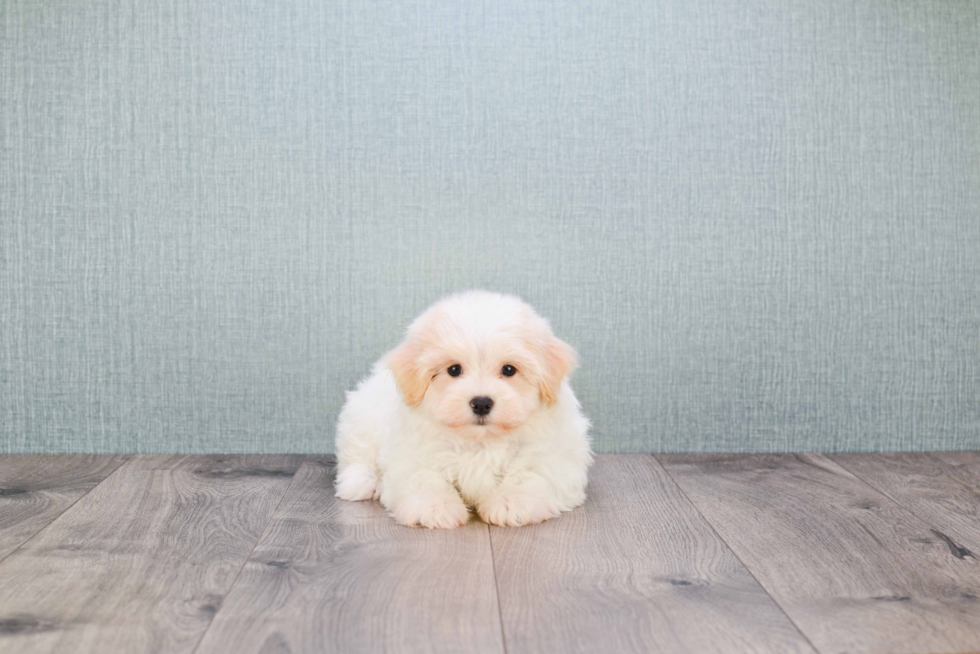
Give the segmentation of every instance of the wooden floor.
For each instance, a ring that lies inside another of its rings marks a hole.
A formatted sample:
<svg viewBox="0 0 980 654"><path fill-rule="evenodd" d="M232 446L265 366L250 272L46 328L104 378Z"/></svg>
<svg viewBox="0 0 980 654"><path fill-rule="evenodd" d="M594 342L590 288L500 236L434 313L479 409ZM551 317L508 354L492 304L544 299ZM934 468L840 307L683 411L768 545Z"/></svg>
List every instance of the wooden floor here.
<svg viewBox="0 0 980 654"><path fill-rule="evenodd" d="M399 528L375 502L347 503L333 498L334 464L328 456L0 456L0 652L231 652L449 652L526 653L715 652L925 653L980 652L980 452L864 455L611 455L597 457L585 506L548 523L524 528L491 528L475 519L458 531Z"/></svg>

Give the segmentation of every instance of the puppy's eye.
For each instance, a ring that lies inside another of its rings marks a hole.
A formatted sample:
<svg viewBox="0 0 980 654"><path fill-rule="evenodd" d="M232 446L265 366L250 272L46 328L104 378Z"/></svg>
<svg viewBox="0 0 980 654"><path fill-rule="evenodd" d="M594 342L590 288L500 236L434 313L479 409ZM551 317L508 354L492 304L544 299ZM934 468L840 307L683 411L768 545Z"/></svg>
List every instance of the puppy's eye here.
<svg viewBox="0 0 980 654"><path fill-rule="evenodd" d="M462 372L462 368L460 364L455 364L450 366L447 371L450 376L454 377L458 377Z"/></svg>
<svg viewBox="0 0 980 654"><path fill-rule="evenodd" d="M516 374L517 370L514 366L507 364L502 367L501 372L505 376L510 377Z"/></svg>

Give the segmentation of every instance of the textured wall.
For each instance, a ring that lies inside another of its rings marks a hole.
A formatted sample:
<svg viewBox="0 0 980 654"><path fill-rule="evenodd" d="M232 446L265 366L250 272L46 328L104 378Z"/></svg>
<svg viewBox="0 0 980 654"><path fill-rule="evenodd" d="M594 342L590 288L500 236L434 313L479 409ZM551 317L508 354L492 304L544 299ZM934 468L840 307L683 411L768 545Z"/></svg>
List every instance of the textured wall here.
<svg viewBox="0 0 980 654"><path fill-rule="evenodd" d="M980 447L980 5L972 0L668 0L625 2L385 2L138 0L3 1L0 13L0 451L328 451L342 395L426 304L449 290L483 287L518 293L530 300L583 355L576 386L593 421L599 451L940 449Z"/></svg>

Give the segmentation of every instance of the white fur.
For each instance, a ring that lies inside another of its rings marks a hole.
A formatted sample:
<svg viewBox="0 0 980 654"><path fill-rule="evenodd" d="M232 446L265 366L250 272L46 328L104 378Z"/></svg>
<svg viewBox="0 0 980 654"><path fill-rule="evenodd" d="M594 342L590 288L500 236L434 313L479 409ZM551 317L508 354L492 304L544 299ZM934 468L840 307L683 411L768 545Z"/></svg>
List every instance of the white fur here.
<svg viewBox="0 0 980 654"><path fill-rule="evenodd" d="M399 524L449 529L466 523L472 507L487 523L514 526L541 522L583 504L588 470L592 461L588 423L565 376L575 365L574 351L552 335L548 323L517 297L472 290L437 302L410 326L404 342L375 365L371 374L349 393L337 425L336 447L338 455L337 497L347 500L379 499ZM495 403L484 424L472 411L468 401L477 396L490 396ZM462 364L463 374L454 378L446 372L453 363ZM512 378L499 372L505 363L519 369Z"/></svg>

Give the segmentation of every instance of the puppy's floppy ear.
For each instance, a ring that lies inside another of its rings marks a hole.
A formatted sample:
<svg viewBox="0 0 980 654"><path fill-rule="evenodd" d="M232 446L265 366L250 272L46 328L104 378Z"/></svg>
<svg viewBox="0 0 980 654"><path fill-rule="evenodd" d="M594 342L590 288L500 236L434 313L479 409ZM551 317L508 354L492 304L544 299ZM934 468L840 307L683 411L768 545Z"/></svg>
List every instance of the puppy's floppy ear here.
<svg viewBox="0 0 980 654"><path fill-rule="evenodd" d="M548 335L542 355L543 365L543 373L540 384L540 395L549 407L558 399L563 378L577 366L577 356L573 348L558 338Z"/></svg>
<svg viewBox="0 0 980 654"><path fill-rule="evenodd" d="M409 338L399 346L388 354L385 359L385 364L391 371L407 405L414 406L422 401L430 381L428 371L423 369L420 360L422 345L415 338Z"/></svg>

